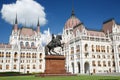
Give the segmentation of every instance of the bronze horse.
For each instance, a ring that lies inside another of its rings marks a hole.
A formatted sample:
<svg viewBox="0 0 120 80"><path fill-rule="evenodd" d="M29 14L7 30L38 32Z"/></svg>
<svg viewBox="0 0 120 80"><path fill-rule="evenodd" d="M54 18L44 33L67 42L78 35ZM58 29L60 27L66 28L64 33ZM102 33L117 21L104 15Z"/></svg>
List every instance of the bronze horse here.
<svg viewBox="0 0 120 80"><path fill-rule="evenodd" d="M56 52L54 50L54 48L59 47L61 47L63 51L63 44L61 44L62 36L61 35L57 35L56 37L56 39L52 33L52 39L45 47L45 55L49 55L48 54L49 51L50 55L52 55L51 51L52 49L52 53L53 52L57 54L60 54Z"/></svg>

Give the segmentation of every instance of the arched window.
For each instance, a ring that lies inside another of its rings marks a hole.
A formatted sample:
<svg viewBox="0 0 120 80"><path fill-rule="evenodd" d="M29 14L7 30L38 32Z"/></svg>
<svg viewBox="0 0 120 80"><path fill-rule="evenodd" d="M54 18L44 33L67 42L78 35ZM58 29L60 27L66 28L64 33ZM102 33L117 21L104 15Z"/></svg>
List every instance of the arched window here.
<svg viewBox="0 0 120 80"><path fill-rule="evenodd" d="M90 46L92 47L92 52L94 52L94 45Z"/></svg>
<svg viewBox="0 0 120 80"><path fill-rule="evenodd" d="M120 52L120 44L118 47L118 51Z"/></svg>
<svg viewBox="0 0 120 80"><path fill-rule="evenodd" d="M103 61L103 66L106 67L106 63L107 62Z"/></svg>
<svg viewBox="0 0 120 80"><path fill-rule="evenodd" d="M35 65L33 65L33 69L36 69Z"/></svg>
<svg viewBox="0 0 120 80"><path fill-rule="evenodd" d="M2 52L2 57L4 57L4 52Z"/></svg>
<svg viewBox="0 0 120 80"><path fill-rule="evenodd" d="M32 58L34 58L34 53L32 53Z"/></svg>
<svg viewBox="0 0 120 80"><path fill-rule="evenodd" d="M6 52L6 56L7 58L9 54L7 53L9 52Z"/></svg>
<svg viewBox="0 0 120 80"><path fill-rule="evenodd" d="M74 52L74 47L71 47L71 54L75 53Z"/></svg>
<svg viewBox="0 0 120 80"><path fill-rule="evenodd" d="M25 66L21 65L21 69L24 69L24 67Z"/></svg>
<svg viewBox="0 0 120 80"><path fill-rule="evenodd" d="M11 53L9 51L9 57L11 57Z"/></svg>
<svg viewBox="0 0 120 80"><path fill-rule="evenodd" d="M42 53L40 53L40 58L42 58Z"/></svg>
<svg viewBox="0 0 120 80"><path fill-rule="evenodd" d="M76 52L80 52L80 46L78 44L76 47Z"/></svg>
<svg viewBox="0 0 120 80"><path fill-rule="evenodd" d="M20 46L24 46L22 40L20 43Z"/></svg>
<svg viewBox="0 0 120 80"><path fill-rule="evenodd" d="M30 65L27 65L27 69L30 69Z"/></svg>
<svg viewBox="0 0 120 80"><path fill-rule="evenodd" d="M2 70L2 65L0 65L0 70Z"/></svg>
<svg viewBox="0 0 120 80"><path fill-rule="evenodd" d="M98 44L98 52L100 52L100 46Z"/></svg>
<svg viewBox="0 0 120 80"><path fill-rule="evenodd" d="M92 61L92 66L96 66L95 61Z"/></svg>
<svg viewBox="0 0 120 80"><path fill-rule="evenodd" d="M26 47L29 46L29 43L27 42L25 43Z"/></svg>
<svg viewBox="0 0 120 80"><path fill-rule="evenodd" d="M92 58L95 58L95 55L92 55Z"/></svg>
<svg viewBox="0 0 120 80"><path fill-rule="evenodd" d="M9 68L9 65L6 65L6 70L10 69Z"/></svg>
<svg viewBox="0 0 120 80"><path fill-rule="evenodd" d="M0 51L0 57L2 57L2 53Z"/></svg>
<svg viewBox="0 0 120 80"><path fill-rule="evenodd" d="M108 62L108 66L111 66L111 64L109 60Z"/></svg>
<svg viewBox="0 0 120 80"><path fill-rule="evenodd" d="M100 58L100 55L97 55L97 58Z"/></svg>
<svg viewBox="0 0 120 80"><path fill-rule="evenodd" d="M29 56L28 52L26 55L26 58L30 57Z"/></svg>
<svg viewBox="0 0 120 80"><path fill-rule="evenodd" d="M85 50L86 51L87 51L88 45L89 44L85 44L85 48L84 46Z"/></svg>
<svg viewBox="0 0 120 80"><path fill-rule="evenodd" d="M29 53L29 58L31 58L31 53Z"/></svg>
<svg viewBox="0 0 120 80"><path fill-rule="evenodd" d="M34 46L34 42L32 42L31 45L31 47Z"/></svg>
<svg viewBox="0 0 120 80"><path fill-rule="evenodd" d="M109 54L109 46L107 46L107 51Z"/></svg>
<svg viewBox="0 0 120 80"><path fill-rule="evenodd" d="M115 67L115 61L113 61L113 67Z"/></svg>
<svg viewBox="0 0 120 80"><path fill-rule="evenodd" d="M42 65L39 65L39 69L42 69Z"/></svg>
<svg viewBox="0 0 120 80"><path fill-rule="evenodd" d="M15 58L17 58L17 52L15 52L14 57Z"/></svg>
<svg viewBox="0 0 120 80"><path fill-rule="evenodd" d="M17 67L18 66L14 65L14 69L17 69Z"/></svg>
<svg viewBox="0 0 120 80"><path fill-rule="evenodd" d="M101 64L99 60L98 62L98 66L101 66Z"/></svg>

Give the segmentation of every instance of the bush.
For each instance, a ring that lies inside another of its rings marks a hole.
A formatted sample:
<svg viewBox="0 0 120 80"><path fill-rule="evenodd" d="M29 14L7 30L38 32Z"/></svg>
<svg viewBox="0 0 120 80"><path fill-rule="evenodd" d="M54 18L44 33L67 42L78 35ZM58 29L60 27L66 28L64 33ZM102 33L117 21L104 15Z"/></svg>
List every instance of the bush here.
<svg viewBox="0 0 120 80"><path fill-rule="evenodd" d="M19 75L22 73L18 72L0 72L0 76L8 76Z"/></svg>

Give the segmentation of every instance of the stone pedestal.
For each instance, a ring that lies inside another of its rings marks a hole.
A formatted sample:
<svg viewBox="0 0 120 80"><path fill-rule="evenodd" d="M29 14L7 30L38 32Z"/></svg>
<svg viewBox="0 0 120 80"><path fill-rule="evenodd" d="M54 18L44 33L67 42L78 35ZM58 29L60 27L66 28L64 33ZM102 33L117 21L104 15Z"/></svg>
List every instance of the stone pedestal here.
<svg viewBox="0 0 120 80"><path fill-rule="evenodd" d="M66 73L65 66L65 57L63 56L59 56L53 55L55 56L51 55L49 55L45 57L45 62L46 60L45 67L45 73L48 74L62 74Z"/></svg>
<svg viewBox="0 0 120 80"><path fill-rule="evenodd" d="M48 76L76 76L76 74L67 73L65 69L65 57L63 56L51 55L47 55L45 58L45 72L40 74L35 75L38 77L39 76L43 77Z"/></svg>

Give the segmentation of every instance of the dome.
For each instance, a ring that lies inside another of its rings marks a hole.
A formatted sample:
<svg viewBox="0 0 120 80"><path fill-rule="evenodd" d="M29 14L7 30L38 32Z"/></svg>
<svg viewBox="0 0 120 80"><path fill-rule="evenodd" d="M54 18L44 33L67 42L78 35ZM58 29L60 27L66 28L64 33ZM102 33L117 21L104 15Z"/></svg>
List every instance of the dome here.
<svg viewBox="0 0 120 80"><path fill-rule="evenodd" d="M74 11L73 10L70 18L69 18L65 24L65 29L67 29L72 28L80 23L80 20L79 19L75 17Z"/></svg>

